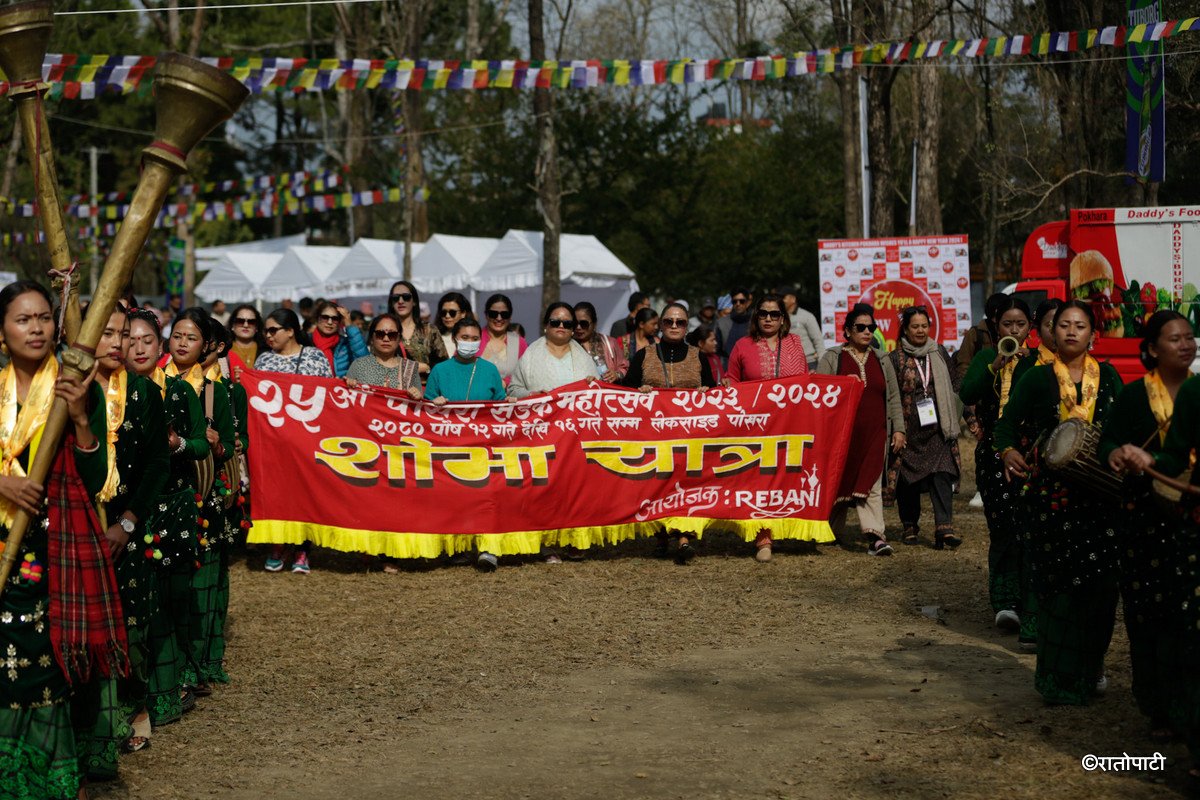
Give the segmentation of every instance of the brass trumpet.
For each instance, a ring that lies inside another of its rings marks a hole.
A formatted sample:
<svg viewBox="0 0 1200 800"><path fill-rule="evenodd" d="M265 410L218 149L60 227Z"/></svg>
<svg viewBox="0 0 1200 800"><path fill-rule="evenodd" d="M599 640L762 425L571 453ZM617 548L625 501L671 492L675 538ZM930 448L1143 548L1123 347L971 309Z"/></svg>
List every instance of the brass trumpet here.
<svg viewBox="0 0 1200 800"><path fill-rule="evenodd" d="M156 124L155 139L143 151L143 170L127 213L103 267L91 308L81 327L78 339L63 353L63 369L83 379L93 369L95 348L123 289L128 284L141 251L175 177L187 170L186 156L201 139L235 112L248 95L248 88L229 75L198 60L170 52L159 57L155 72ZM41 445L28 472L30 479L44 485L69 420L66 402L56 398L45 427ZM5 586L32 518L26 511L18 509L0 563L0 593Z"/></svg>
<svg viewBox="0 0 1200 800"><path fill-rule="evenodd" d="M1021 347L1020 341L1016 338L1012 336L1005 336L999 340L997 350L1002 357L1009 358L1016 356Z"/></svg>
<svg viewBox="0 0 1200 800"><path fill-rule="evenodd" d="M10 82L9 99L16 105L28 159L35 172L35 192L41 224L45 232L52 270L59 275L67 275L73 264L70 252L58 194L58 184L49 128L42 105L42 98L49 87L42 80L42 68L53 23L53 10L50 0L35 0L0 8L0 66ZM78 298L78 280L71 280L63 311L67 341L71 342L78 336L81 320Z"/></svg>

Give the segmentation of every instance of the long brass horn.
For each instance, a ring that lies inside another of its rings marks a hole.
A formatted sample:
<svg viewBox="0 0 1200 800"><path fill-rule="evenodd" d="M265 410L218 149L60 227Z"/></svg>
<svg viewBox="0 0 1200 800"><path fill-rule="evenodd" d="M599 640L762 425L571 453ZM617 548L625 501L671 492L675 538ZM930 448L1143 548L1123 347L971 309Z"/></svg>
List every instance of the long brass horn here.
<svg viewBox="0 0 1200 800"><path fill-rule="evenodd" d="M28 159L34 171L37 205L42 227L45 233L52 269L61 276L67 276L73 263L70 253L59 197L55 163L49 128L42 104L42 97L49 87L42 80L42 69L53 24L53 9L50 0L35 0L0 8L0 66L10 82L9 99L16 105ZM70 288L63 309L67 341L71 342L78 336L81 320L78 298L78 276L70 276Z"/></svg>
<svg viewBox="0 0 1200 800"><path fill-rule="evenodd" d="M93 368L95 348L123 289L129 282L134 268L174 179L186 170L186 156L201 139L235 112L249 93L246 87L231 76L198 60L170 52L159 57L155 71L156 123L155 140L143 150L143 170L127 213L103 267L97 289L77 341L63 353L63 370L83 379ZM45 427L40 446L28 473L32 481L44 485L69 420L66 402L56 398ZM31 518L27 511L17 510L0 563L0 593L5 586Z"/></svg>

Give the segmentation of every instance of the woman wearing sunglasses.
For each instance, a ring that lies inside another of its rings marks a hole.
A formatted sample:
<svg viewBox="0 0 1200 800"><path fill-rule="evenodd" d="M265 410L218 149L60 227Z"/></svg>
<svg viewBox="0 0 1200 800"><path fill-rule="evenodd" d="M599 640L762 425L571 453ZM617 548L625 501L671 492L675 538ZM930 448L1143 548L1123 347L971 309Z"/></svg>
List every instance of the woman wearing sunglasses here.
<svg viewBox="0 0 1200 800"><path fill-rule="evenodd" d="M778 294L766 294L758 300L750 321L749 335L739 338L731 351L724 383L759 380L808 374L807 358L801 341L798 336L789 333L790 321L785 309L783 300ZM772 557L773 538L767 529L762 529L755 539L756 557L759 562L769 562Z"/></svg>
<svg viewBox="0 0 1200 800"><path fill-rule="evenodd" d="M404 347L400 341L401 321L392 312L375 316L368 329L368 337L370 341L370 353L356 359L349 367L345 375L346 384L352 388L364 385L406 390L412 399L422 399L422 394L418 363L408 357Z"/></svg>
<svg viewBox="0 0 1200 800"><path fill-rule="evenodd" d="M316 304L312 333L313 345L323 353L329 361L336 377L344 377L353 360L368 356L369 351L361 331L350 322L350 311L331 300L321 300Z"/></svg>
<svg viewBox="0 0 1200 800"><path fill-rule="evenodd" d="M234 339L228 355L231 374L237 376L242 369L252 369L259 354L268 350L263 331L263 320L261 315L253 305L243 304L235 308L229 317L227 328Z"/></svg>
<svg viewBox="0 0 1200 800"><path fill-rule="evenodd" d="M483 359L490 362L497 367L506 387L510 383L520 358L525 354L527 347L525 338L512 329L513 306L511 300L503 294L495 294L490 296L485 304L485 328L482 334L480 353Z"/></svg>
<svg viewBox="0 0 1200 800"><path fill-rule="evenodd" d="M550 304L543 317L544 336L532 343L520 358L507 390L508 399L520 399L536 393L546 392L580 380L599 378L599 373L591 357L573 338L576 322L573 308L563 301Z"/></svg>
<svg viewBox="0 0 1200 800"><path fill-rule="evenodd" d="M712 388L717 385L708 359L696 348L687 343L688 312L682 304L672 303L664 308L661 315L662 340L644 348L635 355L623 382L625 386L647 392L658 389L689 389ZM680 566L686 564L696 555L688 534L675 529L656 532L658 557L667 557L670 538L676 538L678 542L675 559Z"/></svg>
<svg viewBox="0 0 1200 800"><path fill-rule="evenodd" d="M434 321L435 326L442 339L445 351L449 357L455 353L455 344L452 333L457 322L466 318L474 318L470 301L460 292L450 292L443 295L439 300Z"/></svg>
<svg viewBox="0 0 1200 800"><path fill-rule="evenodd" d="M397 281L391 288L389 299L389 310L401 320L401 341L409 358L418 362L421 379L424 380L433 365L447 358L447 352L441 336L436 328L423 322L420 316L420 299L417 290L413 284L407 281Z"/></svg>
<svg viewBox="0 0 1200 800"><path fill-rule="evenodd" d="M818 374L852 376L861 380L865 388L854 423L848 452L856 455L847 462L830 522L835 536L842 540L849 508L855 508L863 537L867 540L869 555L892 555L892 549L886 540L882 493L882 478L889 441L892 453L898 453L905 445L905 424L901 406L898 380L890 360L882 356L872 345L877 328L870 305L858 303L848 312L844 326L845 345L825 350L815 370Z"/></svg>
<svg viewBox="0 0 1200 800"><path fill-rule="evenodd" d="M588 353L596 364L603 380L610 382L619 382L629 367L619 342L597 330L597 313L593 304L583 300L574 306L576 324L574 338Z"/></svg>

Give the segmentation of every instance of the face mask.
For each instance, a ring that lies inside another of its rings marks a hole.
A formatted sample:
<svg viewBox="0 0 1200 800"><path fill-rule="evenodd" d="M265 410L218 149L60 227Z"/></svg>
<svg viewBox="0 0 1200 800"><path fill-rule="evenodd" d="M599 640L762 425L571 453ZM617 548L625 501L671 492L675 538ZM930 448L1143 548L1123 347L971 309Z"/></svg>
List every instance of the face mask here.
<svg viewBox="0 0 1200 800"><path fill-rule="evenodd" d="M473 357L478 354L480 347L480 341L476 340L472 341L461 340L456 342L456 347L458 355L467 358Z"/></svg>

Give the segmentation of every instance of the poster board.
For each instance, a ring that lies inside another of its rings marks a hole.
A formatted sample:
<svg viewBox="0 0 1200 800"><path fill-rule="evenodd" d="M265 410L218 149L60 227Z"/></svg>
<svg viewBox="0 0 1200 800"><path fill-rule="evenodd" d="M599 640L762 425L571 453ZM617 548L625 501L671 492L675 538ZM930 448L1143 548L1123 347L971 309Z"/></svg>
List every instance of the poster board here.
<svg viewBox="0 0 1200 800"><path fill-rule="evenodd" d="M948 236L820 240L818 244L822 334L826 348L843 342L842 331L848 309L858 302L865 302L875 308L875 317L888 351L895 349L898 333L898 317L903 308L921 304L930 309L931 334L949 350L954 351L971 325L969 251L967 235Z"/></svg>

